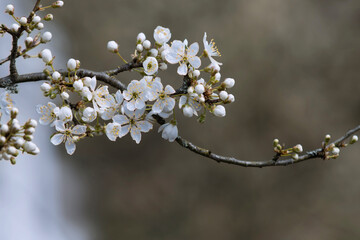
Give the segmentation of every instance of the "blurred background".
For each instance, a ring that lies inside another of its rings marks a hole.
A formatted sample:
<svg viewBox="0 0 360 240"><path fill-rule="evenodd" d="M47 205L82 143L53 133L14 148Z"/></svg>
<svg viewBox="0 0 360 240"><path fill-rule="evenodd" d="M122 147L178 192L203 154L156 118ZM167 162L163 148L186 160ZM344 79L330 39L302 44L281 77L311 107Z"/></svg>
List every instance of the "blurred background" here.
<svg viewBox="0 0 360 240"><path fill-rule="evenodd" d="M137 33L142 32L153 42L153 29L159 25L170 28L173 40L187 38L190 43L197 41L201 46L204 32L214 39L222 55L218 60L224 64L221 70L222 78L233 77L237 82L231 91L235 96L236 102L226 106L227 116L221 119L209 115L204 125L197 123L195 118L188 119L178 114L179 130L182 136L217 153L248 160L267 160L273 156L272 140L278 138L289 147L301 142L305 150L318 149L326 133L337 139L347 131L360 123L359 83L360 69L360 1L263 0L183 1L163 0L143 1L85 0L65 1L64 8L53 11L56 27L65 39L54 55L61 54L66 59L72 57L81 60L81 67L98 71L110 69L122 64L118 57L106 51L106 43L110 40L118 41L121 55L128 59L134 51ZM266 239L360 239L360 182L358 178L360 170L360 147L356 145L342 151L339 159L328 161L312 160L292 166L255 169L220 164L190 152L175 143L169 143L162 139L156 128L144 136L139 146L127 136L115 142L109 142L105 136L81 141L73 157L65 156L64 146L53 147L63 159L59 162L68 169L60 173L62 214L78 228L87 232L86 239ZM172 67L158 75L165 81L175 86L181 85L181 79L176 73L176 68ZM125 73L117 77L125 83L140 78L134 73ZM67 62L56 60L57 68L63 68ZM73 173L77 180L69 180L67 172ZM80 182L82 187L70 190Z"/></svg>

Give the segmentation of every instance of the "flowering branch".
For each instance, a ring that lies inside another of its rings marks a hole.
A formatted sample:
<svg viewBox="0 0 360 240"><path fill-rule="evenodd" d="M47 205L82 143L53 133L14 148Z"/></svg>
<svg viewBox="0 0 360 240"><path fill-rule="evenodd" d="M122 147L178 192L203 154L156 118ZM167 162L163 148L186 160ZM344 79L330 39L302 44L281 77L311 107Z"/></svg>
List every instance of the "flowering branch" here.
<svg viewBox="0 0 360 240"><path fill-rule="evenodd" d="M40 115L39 124L55 127L55 131L50 140L55 146L64 143L68 154L73 154L76 149L76 143L84 138L105 134L111 142L128 134L137 143L141 143L141 133L149 132L157 122L160 126L158 130L163 138L171 142L177 141L181 146L195 153L220 162L248 167L283 166L315 158L330 159L339 157L340 149L356 142L358 138L354 133L359 130L360 126L351 130L341 138L330 144L330 135L326 136L321 148L299 155L304 150L300 144L290 148L280 145L277 138L273 143L275 155L270 161L245 161L215 154L194 144L178 135L177 120L174 113L176 104L186 118L196 116L200 123L204 123L207 112L221 118L226 116L225 105L235 102L235 96L228 92L235 84L234 78L221 79L221 63L213 58L221 55L212 39L209 43L205 32L203 39L203 51L198 55L200 48L197 42L190 44L186 41L174 40L170 43L171 33L169 29L159 26L153 32L154 41L153 45L142 32L137 35L135 51L129 62L119 54L119 45L114 41L108 41L107 50L117 55L125 64L111 70L100 72L80 68L80 61L72 58L67 61L66 69L55 70L53 65L54 57L49 49L44 49L34 57L40 57L46 65L43 72L18 75L16 64L16 57L30 58L29 51L50 41L52 37L51 32L38 33L31 38L31 32L45 28L41 20L48 21L54 19L51 13L42 18L34 13L50 8L58 8L64 5L64 1L57 1L48 6L42 7L39 0L37 1L29 17L14 17L14 5L8 4L5 10L16 22L9 28L0 24L0 34L10 34L12 38L12 47L10 56L0 61L0 65L10 60L9 75L0 79L0 88L12 89L16 93L16 85L20 83L39 81L46 81L40 85L45 97L52 99L59 98L63 101L59 106L52 102L36 106L36 110ZM18 110L14 107L9 92L7 91L0 95L1 110L12 118L8 122L0 125L0 159L10 160L13 164L20 151L37 155L40 151L32 141L37 122L29 119L22 127L17 120ZM163 86L160 76L161 71L167 70L168 63L178 65L176 73L183 78L180 87L176 90L170 85ZM133 80L126 85L114 77L120 73L135 70L140 76L140 80ZM28 32L22 52L19 41L24 31ZM111 93L107 87L113 86L118 91ZM206 67L200 67L206 61L210 62ZM345 144L345 140L352 136L351 140ZM97 85L100 81L105 85Z"/></svg>

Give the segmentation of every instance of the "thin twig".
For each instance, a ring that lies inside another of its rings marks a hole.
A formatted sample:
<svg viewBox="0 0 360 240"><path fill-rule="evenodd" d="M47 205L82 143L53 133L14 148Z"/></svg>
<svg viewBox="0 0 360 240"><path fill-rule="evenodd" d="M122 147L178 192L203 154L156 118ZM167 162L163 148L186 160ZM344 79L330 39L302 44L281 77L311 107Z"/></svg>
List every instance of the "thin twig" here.
<svg viewBox="0 0 360 240"><path fill-rule="evenodd" d="M186 148L195 153L206 157L214 160L219 163L224 163L236 165L246 167L257 167L259 168L273 166L286 166L292 164L298 163L307 160L317 158L323 158L324 155L322 147L308 152L301 156L297 159L281 159L277 160L253 161L240 160L233 157L229 157L220 155L213 153L209 150L202 148L179 136L176 140L182 147ZM347 139L355 133L360 130L360 124L358 126L348 131L345 135L333 142L337 147L342 147L343 141Z"/></svg>

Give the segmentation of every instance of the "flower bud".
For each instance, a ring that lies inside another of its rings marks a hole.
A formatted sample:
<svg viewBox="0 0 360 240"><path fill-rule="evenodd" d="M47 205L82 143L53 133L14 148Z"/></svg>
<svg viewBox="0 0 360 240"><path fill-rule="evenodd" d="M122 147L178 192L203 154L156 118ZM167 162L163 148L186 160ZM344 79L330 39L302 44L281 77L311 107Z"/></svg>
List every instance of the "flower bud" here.
<svg viewBox="0 0 360 240"><path fill-rule="evenodd" d="M80 64L81 64L79 60L76 60L76 69L79 69L80 68Z"/></svg>
<svg viewBox="0 0 360 240"><path fill-rule="evenodd" d="M33 142L31 142L27 141L23 146L24 150L29 153L31 153L35 151L37 147Z"/></svg>
<svg viewBox="0 0 360 240"><path fill-rule="evenodd" d="M325 137L325 142L328 143L330 141L331 137L328 133Z"/></svg>
<svg viewBox="0 0 360 240"><path fill-rule="evenodd" d="M24 145L25 141L23 138L17 138L14 144L14 146L18 149L22 147Z"/></svg>
<svg viewBox="0 0 360 240"><path fill-rule="evenodd" d="M0 136L0 145L4 145L6 141L6 138L4 136Z"/></svg>
<svg viewBox="0 0 360 240"><path fill-rule="evenodd" d="M31 135L25 135L24 134L23 139L27 141L32 141L33 140L33 136Z"/></svg>
<svg viewBox="0 0 360 240"><path fill-rule="evenodd" d="M23 132L27 135L31 135L35 133L35 128L34 127L30 127L28 128Z"/></svg>
<svg viewBox="0 0 360 240"><path fill-rule="evenodd" d="M72 58L70 58L67 63L67 66L68 70L73 71L76 69L76 64L77 66L76 61L76 60Z"/></svg>
<svg viewBox="0 0 360 240"><path fill-rule="evenodd" d="M303 152L303 148L301 144L297 144L297 145L293 147L293 149L296 153L300 153Z"/></svg>
<svg viewBox="0 0 360 240"><path fill-rule="evenodd" d="M8 4L5 8L5 13L9 13L7 14L12 15L14 14L14 6L12 4Z"/></svg>
<svg viewBox="0 0 360 240"><path fill-rule="evenodd" d="M200 71L198 70L194 70L193 72L193 76L196 78L198 78L200 75Z"/></svg>
<svg viewBox="0 0 360 240"><path fill-rule="evenodd" d="M157 57L158 53L158 50L153 48L154 49L150 49L149 54L150 52L150 56L155 57Z"/></svg>
<svg viewBox="0 0 360 240"><path fill-rule="evenodd" d="M299 159L299 155L297 153L293 153L291 156L294 160L298 160Z"/></svg>
<svg viewBox="0 0 360 240"><path fill-rule="evenodd" d="M33 38L31 37L27 37L25 40L25 44L27 48L30 47L30 46L33 42Z"/></svg>
<svg viewBox="0 0 360 240"><path fill-rule="evenodd" d="M28 122L28 126L35 128L37 125L37 121L33 119L30 119Z"/></svg>
<svg viewBox="0 0 360 240"><path fill-rule="evenodd" d="M84 85L89 87L91 85L91 81L92 81L90 77L85 77L83 81Z"/></svg>
<svg viewBox="0 0 360 240"><path fill-rule="evenodd" d="M36 24L40 22L41 21L41 17L39 16L34 16L32 20L32 22Z"/></svg>
<svg viewBox="0 0 360 240"><path fill-rule="evenodd" d="M235 82L236 81L232 78L226 78L223 83L224 84L226 88L232 88L234 86Z"/></svg>
<svg viewBox="0 0 360 240"><path fill-rule="evenodd" d="M143 44L143 46L146 50L150 49L151 45L151 42L149 40L145 40L142 44Z"/></svg>
<svg viewBox="0 0 360 240"><path fill-rule="evenodd" d="M26 25L27 23L27 18L25 17L21 17L19 20L20 24L22 25Z"/></svg>
<svg viewBox="0 0 360 240"><path fill-rule="evenodd" d="M279 139L274 139L273 142L273 146L276 147L279 143Z"/></svg>
<svg viewBox="0 0 360 240"><path fill-rule="evenodd" d="M20 124L19 123L15 123L13 122L11 127L11 131L14 132L18 132L21 128Z"/></svg>
<svg viewBox="0 0 360 240"><path fill-rule="evenodd" d="M214 108L213 113L214 115L218 117L224 117L226 115L226 111L224 107L225 106L219 105L218 105Z"/></svg>
<svg viewBox="0 0 360 240"><path fill-rule="evenodd" d="M202 103L206 102L205 101L205 99L203 95L201 94L200 98L199 96L199 101Z"/></svg>
<svg viewBox="0 0 360 240"><path fill-rule="evenodd" d="M74 86L75 91L81 91L83 88L83 84L82 80L78 80L73 83L73 88Z"/></svg>
<svg viewBox="0 0 360 240"><path fill-rule="evenodd" d="M45 21L49 21L53 20L53 14L49 13L50 14L45 15L44 19Z"/></svg>
<svg viewBox="0 0 360 240"><path fill-rule="evenodd" d="M339 155L340 151L341 150L337 147L335 147L332 149L332 153L335 155Z"/></svg>
<svg viewBox="0 0 360 240"><path fill-rule="evenodd" d="M221 77L221 74L218 72L217 72L214 77L215 77L216 82L219 82Z"/></svg>
<svg viewBox="0 0 360 240"><path fill-rule="evenodd" d="M357 142L358 140L358 136L357 135L353 135L350 141L350 144L353 144Z"/></svg>
<svg viewBox="0 0 360 240"><path fill-rule="evenodd" d="M18 24L15 23L11 25L10 30L15 31L13 32L17 32L20 27Z"/></svg>
<svg viewBox="0 0 360 240"><path fill-rule="evenodd" d="M49 49L45 49L40 52L40 56L45 63L47 64L51 63L52 59L53 59L51 51Z"/></svg>
<svg viewBox="0 0 360 240"><path fill-rule="evenodd" d="M10 114L12 119L15 119L18 114L19 110L15 107L13 107L12 109L11 107Z"/></svg>
<svg viewBox="0 0 360 240"><path fill-rule="evenodd" d="M42 91L46 93L50 91L51 89L51 85L49 83L45 82L46 83L43 83L40 87Z"/></svg>
<svg viewBox="0 0 360 240"><path fill-rule="evenodd" d="M61 75L58 71L54 71L52 74L52 76L53 80L57 80L56 81L60 79L61 77Z"/></svg>
<svg viewBox="0 0 360 240"><path fill-rule="evenodd" d="M204 85L200 84L199 84L195 86L195 89L196 93L201 94L205 92L205 88Z"/></svg>
<svg viewBox="0 0 360 240"><path fill-rule="evenodd" d="M190 94L194 93L195 90L193 86L190 86L187 90L188 93Z"/></svg>
<svg viewBox="0 0 360 240"><path fill-rule="evenodd" d="M2 158L5 160L10 160L10 155L6 154L8 153L3 152L2 154Z"/></svg>
<svg viewBox="0 0 360 240"><path fill-rule="evenodd" d="M64 4L64 2L62 1L57 1L53 3L52 6L54 8L59 8L63 6Z"/></svg>
<svg viewBox="0 0 360 240"><path fill-rule="evenodd" d="M168 67L166 63L162 62L161 64L160 62L159 69L163 71L167 70L167 66Z"/></svg>
<svg viewBox="0 0 360 240"><path fill-rule="evenodd" d="M194 112L192 108L190 106L186 105L185 105L183 109L183 112L184 116L188 117L192 117Z"/></svg>
<svg viewBox="0 0 360 240"><path fill-rule="evenodd" d="M51 32L47 32L49 31L45 32L44 32L41 37L41 42L44 43L48 42L52 39L52 35Z"/></svg>
<svg viewBox="0 0 360 240"><path fill-rule="evenodd" d="M231 103L235 101L235 98L233 94L229 94L228 97L227 101L229 101Z"/></svg>
<svg viewBox="0 0 360 240"><path fill-rule="evenodd" d="M137 36L137 42L139 43L143 43L144 42L146 38L145 34L141 32L141 34L140 32Z"/></svg>
<svg viewBox="0 0 360 240"><path fill-rule="evenodd" d="M118 52L118 44L114 41L109 41L107 44L107 50L111 52L116 53Z"/></svg>
<svg viewBox="0 0 360 240"><path fill-rule="evenodd" d="M69 98L69 94L66 92L62 92L61 94L61 98L65 100L68 100Z"/></svg>
<svg viewBox="0 0 360 240"><path fill-rule="evenodd" d="M229 94L225 91L221 91L219 94L220 99L224 101L227 100Z"/></svg>
<svg viewBox="0 0 360 240"><path fill-rule="evenodd" d="M143 45L141 44L137 44L136 49L137 51L141 53L143 50Z"/></svg>
<svg viewBox="0 0 360 240"><path fill-rule="evenodd" d="M6 124L2 124L0 128L0 130L1 134L5 135L6 134L9 132L9 126Z"/></svg>
<svg viewBox="0 0 360 240"><path fill-rule="evenodd" d="M40 22L40 23L37 24L36 27L39 31L40 30L44 28L44 24Z"/></svg>
<svg viewBox="0 0 360 240"><path fill-rule="evenodd" d="M13 156L17 156L19 154L18 150L14 147L13 146L9 146L7 149L7 153Z"/></svg>

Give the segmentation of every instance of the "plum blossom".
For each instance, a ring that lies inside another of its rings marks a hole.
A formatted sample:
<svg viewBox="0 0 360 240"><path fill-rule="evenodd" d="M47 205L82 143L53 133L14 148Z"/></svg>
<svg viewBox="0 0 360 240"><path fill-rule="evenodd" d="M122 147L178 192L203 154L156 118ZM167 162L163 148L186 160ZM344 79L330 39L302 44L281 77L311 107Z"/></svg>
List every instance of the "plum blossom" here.
<svg viewBox="0 0 360 240"><path fill-rule="evenodd" d="M71 127L66 127L63 125L56 125L56 130L59 132L57 133L51 137L51 143L55 145L58 145L65 141L65 147L68 154L71 155L75 152L76 148L75 142L77 142L80 138L80 136L85 134L86 130L86 126L82 125L78 125Z"/></svg>
<svg viewBox="0 0 360 240"><path fill-rule="evenodd" d="M121 110L123 100L123 96L120 90L119 90L115 93L115 97L108 95L107 98L110 104L110 107L102 109L101 110L101 118L104 120L110 120L115 114Z"/></svg>
<svg viewBox="0 0 360 240"><path fill-rule="evenodd" d="M178 40L174 40L176 41L173 41L170 49L166 50L166 54L165 57L166 61L167 61L172 64L180 63L180 65L177 70L178 75L186 75L188 71L187 62L193 67L195 68L199 68L201 64L201 60L200 59L196 54L198 53L199 49L199 44L196 42L187 47L187 41L182 42Z"/></svg>
<svg viewBox="0 0 360 240"><path fill-rule="evenodd" d="M58 107L54 104L55 103L49 102L45 105L37 105L36 108L37 113L42 115L39 120L39 123L43 125L47 125L55 121L57 117L54 110Z"/></svg>
<svg viewBox="0 0 360 240"><path fill-rule="evenodd" d="M115 115L113 118L113 122L118 124L122 126L118 133L118 137L122 137L126 135L129 131L132 138L137 144L140 143L141 139L141 132L147 132L152 129L153 125L143 117L143 116L145 112L145 107L144 107L140 109L136 109L135 111L130 111L126 106L124 109L124 115ZM115 127L119 127L116 125L112 126Z"/></svg>
<svg viewBox="0 0 360 240"><path fill-rule="evenodd" d="M4 91L0 96L0 107L3 112L7 115L11 114L10 113L10 111L14 106L14 102L11 97L10 92L11 91Z"/></svg>
<svg viewBox="0 0 360 240"><path fill-rule="evenodd" d="M220 52L219 52L217 47L215 45L215 41L214 43L213 38L210 42L210 43L206 40L207 36L206 32L205 31L203 39L204 49L204 53L205 57L208 57L211 62L212 63L216 65L221 65L223 64L219 62L214 59L213 56L221 56Z"/></svg>
<svg viewBox="0 0 360 240"><path fill-rule="evenodd" d="M145 101L147 101L147 93L145 84L143 82L136 80L132 80L128 86L127 90L124 90L123 94L124 98L127 102L126 106L130 111L134 111L136 109L141 109L145 107Z"/></svg>
<svg viewBox="0 0 360 240"><path fill-rule="evenodd" d="M156 114L161 112L164 110L167 112L172 111L175 105L175 99L169 96L170 95L176 92L175 91L170 85L167 85L164 90L157 92L157 99L155 103L154 103L152 107L152 111ZM161 90L162 89L162 85L160 82L161 86Z"/></svg>
<svg viewBox="0 0 360 240"><path fill-rule="evenodd" d="M197 101L195 100L196 94L192 94L190 95L184 95L180 97L179 102L179 107L180 109L184 107L183 112L185 116L190 117L193 115L198 116L197 112L201 110L202 108L201 104ZM191 111L192 109L192 113L191 115Z"/></svg>
<svg viewBox="0 0 360 240"><path fill-rule="evenodd" d="M169 141L169 142L173 142L178 136L178 129L176 123L176 121L172 121L169 123L167 123L160 126L158 132L161 132L162 130L162 138Z"/></svg>
<svg viewBox="0 0 360 240"><path fill-rule="evenodd" d="M94 109L98 112L101 112L99 108L107 108L111 106L111 103L110 103L108 98L106 97L109 95L108 86L102 86L95 89L97 83L96 76L95 76L91 78L89 83L90 89L86 88L88 87L83 87L82 91L83 93L89 101L93 100L92 101ZM90 92L91 94L88 93Z"/></svg>
<svg viewBox="0 0 360 240"><path fill-rule="evenodd" d="M146 91L147 99L150 101L155 101L158 96L158 91L159 93L162 89L161 79L159 77L145 76L139 81L142 82L146 87Z"/></svg>
<svg viewBox="0 0 360 240"><path fill-rule="evenodd" d="M107 124L105 130L105 132L110 141L115 141L117 137L119 137L120 132L121 128L121 125L119 123L114 122Z"/></svg>
<svg viewBox="0 0 360 240"><path fill-rule="evenodd" d="M147 58L143 63L144 72L148 75L154 75L158 70L158 62L155 57L147 57Z"/></svg>
<svg viewBox="0 0 360 240"><path fill-rule="evenodd" d="M95 120L97 116L97 113L94 108L88 107L86 107L83 112L82 120L85 122L91 122Z"/></svg>
<svg viewBox="0 0 360 240"><path fill-rule="evenodd" d="M161 26L157 26L154 31L154 32L153 36L156 42L157 43L161 45L168 42L169 41L171 37L171 33L169 29Z"/></svg>

